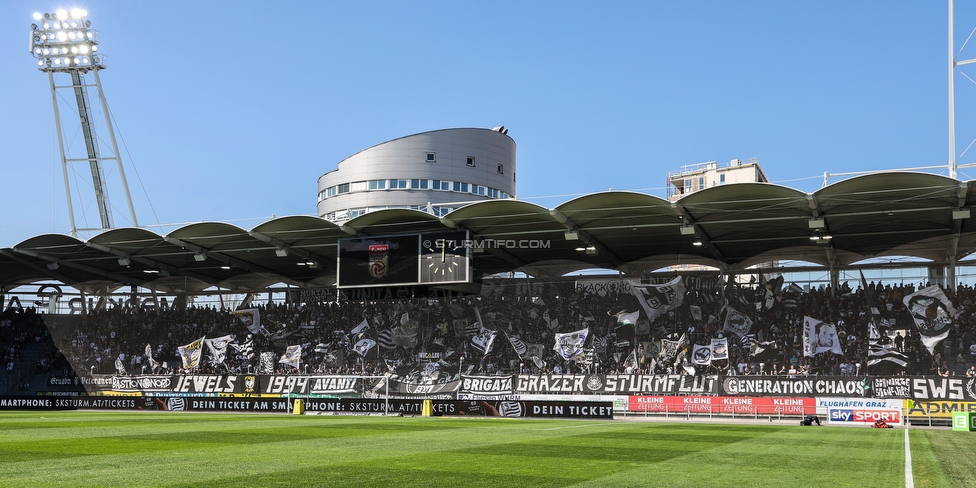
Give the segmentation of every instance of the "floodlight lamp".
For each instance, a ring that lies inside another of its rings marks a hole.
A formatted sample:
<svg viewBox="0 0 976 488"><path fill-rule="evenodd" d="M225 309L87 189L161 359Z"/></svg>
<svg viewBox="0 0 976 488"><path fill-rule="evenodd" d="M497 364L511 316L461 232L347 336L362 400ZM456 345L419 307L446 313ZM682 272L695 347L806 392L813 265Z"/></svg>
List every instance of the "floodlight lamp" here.
<svg viewBox="0 0 976 488"><path fill-rule="evenodd" d="M230 270L231 268L232 267L228 265L224 265L220 267L223 270Z"/></svg>
<svg viewBox="0 0 976 488"><path fill-rule="evenodd" d="M587 246L586 250L586 254L589 255L595 255L598 253L596 247L591 245L592 246Z"/></svg>
<svg viewBox="0 0 976 488"><path fill-rule="evenodd" d="M130 261L127 257L123 256L118 259L119 266L128 266L130 265Z"/></svg>
<svg viewBox="0 0 976 488"><path fill-rule="evenodd" d="M970 218L970 208L954 208L952 212L952 218L955 220L962 220Z"/></svg>
<svg viewBox="0 0 976 488"><path fill-rule="evenodd" d="M56 17L54 18L62 19L67 18L67 11L63 10L58 10L56 13Z"/></svg>
<svg viewBox="0 0 976 488"><path fill-rule="evenodd" d="M693 245L699 247L703 245L703 243L701 239L699 238L695 238L693 242Z"/></svg>
<svg viewBox="0 0 976 488"><path fill-rule="evenodd" d="M276 256L279 257L284 257L288 256L288 248L286 247L280 247L282 248L277 248L275 251Z"/></svg>
<svg viewBox="0 0 976 488"><path fill-rule="evenodd" d="M41 20L43 17L42 13L36 12L33 14L33 18L36 20Z"/></svg>
<svg viewBox="0 0 976 488"><path fill-rule="evenodd" d="M194 254L194 260L198 262L201 262L207 260L207 256L205 252L199 252Z"/></svg>
<svg viewBox="0 0 976 488"><path fill-rule="evenodd" d="M692 224L683 224L685 225L681 225L680 230L681 235L694 235L695 233L695 226Z"/></svg>
<svg viewBox="0 0 976 488"><path fill-rule="evenodd" d="M586 251L588 249L584 246L580 246L575 248L575 251L582 252Z"/></svg>
<svg viewBox="0 0 976 488"><path fill-rule="evenodd" d="M568 240L578 240L579 236L577 230L567 230L565 233L565 239Z"/></svg>
<svg viewBox="0 0 976 488"><path fill-rule="evenodd" d="M47 268L51 270L57 270L59 267L59 263L55 261L56 262L51 262L47 264Z"/></svg>
<svg viewBox="0 0 976 488"><path fill-rule="evenodd" d="M821 229L825 228L825 220L822 218L812 218L808 220L808 228L813 229Z"/></svg>

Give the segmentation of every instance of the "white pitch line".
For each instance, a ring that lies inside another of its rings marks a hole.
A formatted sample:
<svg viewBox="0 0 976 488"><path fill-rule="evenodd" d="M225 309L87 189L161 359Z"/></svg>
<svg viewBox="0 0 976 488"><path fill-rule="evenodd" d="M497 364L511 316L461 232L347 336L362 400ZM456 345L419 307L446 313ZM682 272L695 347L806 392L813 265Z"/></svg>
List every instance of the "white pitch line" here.
<svg viewBox="0 0 976 488"><path fill-rule="evenodd" d="M558 430L574 428L587 427L602 425L615 425L612 423L603 422L605 423L597 423L578 425L574 426L562 427L547 428L541 430L547 431L554 430Z"/></svg>
<svg viewBox="0 0 976 488"><path fill-rule="evenodd" d="M914 488L914 483L912 465L912 458L910 449L909 434L909 430L906 425L905 432L905 468L906 488Z"/></svg>

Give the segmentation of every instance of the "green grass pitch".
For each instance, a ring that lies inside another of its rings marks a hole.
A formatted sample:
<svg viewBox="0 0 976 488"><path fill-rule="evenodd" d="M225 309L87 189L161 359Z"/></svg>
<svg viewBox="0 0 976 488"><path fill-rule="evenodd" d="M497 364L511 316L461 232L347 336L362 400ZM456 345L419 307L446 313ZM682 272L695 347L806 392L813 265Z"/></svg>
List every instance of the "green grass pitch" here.
<svg viewBox="0 0 976 488"><path fill-rule="evenodd" d="M0 486L208 486L376 486L389 487L506 486L555 487L576 486L805 487L905 487L904 430L773 424L728 424L681 422L526 420L492 418L444 418L295 416L264 414L33 412L0 412ZM910 431L916 486L976 486L976 433L914 429Z"/></svg>

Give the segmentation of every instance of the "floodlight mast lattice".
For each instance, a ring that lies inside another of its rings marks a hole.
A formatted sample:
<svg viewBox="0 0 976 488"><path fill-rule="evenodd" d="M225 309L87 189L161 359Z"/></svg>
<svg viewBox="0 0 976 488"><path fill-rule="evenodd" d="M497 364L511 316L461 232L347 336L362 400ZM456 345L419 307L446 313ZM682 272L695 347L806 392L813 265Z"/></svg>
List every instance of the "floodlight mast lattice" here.
<svg viewBox="0 0 976 488"><path fill-rule="evenodd" d="M99 76L99 71L106 68L105 56L98 52L99 32L91 28L91 21L86 19L87 11L75 9L70 11L60 10L54 13L35 13L30 36L29 50L38 61L38 70L48 73L61 160L72 236L77 237L79 228L75 219L71 193L68 163L87 161L90 165L94 194L100 216L101 230L113 228L113 221L102 161L115 161L128 206L133 227L138 225L111 119ZM57 92L61 88L72 90L77 104L77 111L80 121L80 131L84 138L86 149L86 158L70 158L65 143ZM88 97L88 86L95 86L105 119L107 131L114 157L101 157ZM55 82L55 73L70 75L71 85L58 86ZM84 76L92 73L95 85L90 85Z"/></svg>

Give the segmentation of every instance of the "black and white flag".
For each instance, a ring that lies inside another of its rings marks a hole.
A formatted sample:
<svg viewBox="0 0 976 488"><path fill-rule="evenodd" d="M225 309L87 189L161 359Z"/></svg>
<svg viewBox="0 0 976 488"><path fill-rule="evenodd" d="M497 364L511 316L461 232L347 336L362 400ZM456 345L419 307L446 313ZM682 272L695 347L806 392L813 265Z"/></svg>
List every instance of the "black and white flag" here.
<svg viewBox="0 0 976 488"><path fill-rule="evenodd" d="M712 349L711 345L699 345L695 344L693 348L691 356L692 356L692 363L696 365L710 365L712 360Z"/></svg>
<svg viewBox="0 0 976 488"><path fill-rule="evenodd" d="M376 341L369 339L363 339L354 344L353 350L357 353L362 357L365 357L368 352L376 345Z"/></svg>
<svg viewBox="0 0 976 488"><path fill-rule="evenodd" d="M221 337L206 339L204 341L208 349L211 365L223 364L226 358L226 352L228 345L236 338L232 335L226 335Z"/></svg>
<svg viewBox="0 0 976 488"><path fill-rule="evenodd" d="M630 282L632 291L651 322L668 311L676 308L682 303L685 291L685 287L681 277L679 276L663 285L648 285L637 282Z"/></svg>
<svg viewBox="0 0 976 488"><path fill-rule="evenodd" d="M739 337L741 337L749 333L754 322L746 315L730 307L727 307L727 313L723 330L728 331Z"/></svg>
<svg viewBox="0 0 976 488"><path fill-rule="evenodd" d="M559 333L555 334L555 342L554 349L565 361L574 360L582 354L584 344L589 334L589 329L585 328L569 333Z"/></svg>
<svg viewBox="0 0 976 488"><path fill-rule="evenodd" d="M250 360L254 355L253 349L254 343L253 334L248 334L243 344L233 343L230 345L241 355Z"/></svg>
<svg viewBox="0 0 976 488"><path fill-rule="evenodd" d="M805 315L803 325L803 349L805 357L812 357L817 354L828 351L838 355L843 354L839 339L837 335L835 326Z"/></svg>
<svg viewBox="0 0 976 488"><path fill-rule="evenodd" d="M917 292L904 297L903 301L910 313L915 323L922 342L931 354L934 354L935 346L948 336L956 310L940 287L933 285L922 289Z"/></svg>
<svg viewBox="0 0 976 488"><path fill-rule="evenodd" d="M890 341L886 344L882 344L882 337L872 320L869 324L869 339L868 360L867 365L870 367L887 362L897 365L902 368L906 367L908 363L908 356L896 349Z"/></svg>
<svg viewBox="0 0 976 488"><path fill-rule="evenodd" d="M477 334L471 338L471 343L473 347L484 355L486 355L490 353L497 334L497 331L481 327L478 334Z"/></svg>

